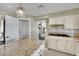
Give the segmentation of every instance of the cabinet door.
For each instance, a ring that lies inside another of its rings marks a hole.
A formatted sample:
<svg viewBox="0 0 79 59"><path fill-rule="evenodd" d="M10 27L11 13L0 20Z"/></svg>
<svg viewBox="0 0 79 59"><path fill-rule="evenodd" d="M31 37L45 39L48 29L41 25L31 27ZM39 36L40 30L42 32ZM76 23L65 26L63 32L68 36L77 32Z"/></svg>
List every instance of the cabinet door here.
<svg viewBox="0 0 79 59"><path fill-rule="evenodd" d="M75 41L76 51L76 55L79 56L79 41Z"/></svg>
<svg viewBox="0 0 79 59"><path fill-rule="evenodd" d="M74 18L75 16L74 21L74 29L79 29L79 15L75 15Z"/></svg>
<svg viewBox="0 0 79 59"><path fill-rule="evenodd" d="M51 25L55 24L55 18L51 17L53 18L49 18L49 25Z"/></svg>
<svg viewBox="0 0 79 59"><path fill-rule="evenodd" d="M67 39L67 44L66 49L67 53L74 54L75 54L75 44L73 40L71 39Z"/></svg>
<svg viewBox="0 0 79 59"><path fill-rule="evenodd" d="M56 24L64 24L64 17L57 17L55 18Z"/></svg>
<svg viewBox="0 0 79 59"><path fill-rule="evenodd" d="M65 22L64 26L65 24L65 29L73 29L74 25L73 23L74 19L73 21L73 16L66 16L65 18Z"/></svg>
<svg viewBox="0 0 79 59"><path fill-rule="evenodd" d="M59 38L57 42L57 49L60 51L64 51L65 53L66 47L66 40L64 39Z"/></svg>
<svg viewBox="0 0 79 59"><path fill-rule="evenodd" d="M56 49L56 39L52 37L51 36L48 40L48 48L52 49Z"/></svg>
<svg viewBox="0 0 79 59"><path fill-rule="evenodd" d="M65 24L65 29L79 29L79 15L73 15L69 16L65 16L65 21L64 26Z"/></svg>

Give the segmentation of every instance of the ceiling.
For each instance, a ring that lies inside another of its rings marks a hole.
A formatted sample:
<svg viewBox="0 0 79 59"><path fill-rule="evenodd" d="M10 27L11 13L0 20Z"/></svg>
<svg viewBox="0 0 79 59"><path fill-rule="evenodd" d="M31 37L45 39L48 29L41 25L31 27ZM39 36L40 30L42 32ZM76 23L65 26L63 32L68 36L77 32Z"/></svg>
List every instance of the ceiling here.
<svg viewBox="0 0 79 59"><path fill-rule="evenodd" d="M79 8L79 3L22 3L22 6L25 10L26 14L34 16L38 16L47 14L57 12L64 11L76 8ZM5 13L15 15L17 14L15 12L16 10L19 5L19 3L0 3L0 11L1 13ZM41 5L41 6L40 7L40 5Z"/></svg>

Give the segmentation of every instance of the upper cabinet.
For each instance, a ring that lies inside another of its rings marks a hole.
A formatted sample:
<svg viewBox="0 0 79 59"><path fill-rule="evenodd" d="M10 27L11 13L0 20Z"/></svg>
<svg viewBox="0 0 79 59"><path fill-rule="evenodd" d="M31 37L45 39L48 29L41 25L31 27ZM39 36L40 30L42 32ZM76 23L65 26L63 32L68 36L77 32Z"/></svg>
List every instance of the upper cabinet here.
<svg viewBox="0 0 79 59"><path fill-rule="evenodd" d="M66 29L79 29L79 15L72 15L68 16L65 16L64 27Z"/></svg>
<svg viewBox="0 0 79 59"><path fill-rule="evenodd" d="M57 25L64 24L64 17L63 16L61 17L53 17L49 18L49 25L52 25L59 24Z"/></svg>
<svg viewBox="0 0 79 59"><path fill-rule="evenodd" d="M51 17L50 19L49 17L49 25L55 24L55 18Z"/></svg>
<svg viewBox="0 0 79 59"><path fill-rule="evenodd" d="M61 17L57 17L55 18L56 24L64 24L64 17L63 16Z"/></svg>
<svg viewBox="0 0 79 59"><path fill-rule="evenodd" d="M61 26L62 24L64 27L64 29L79 29L79 14L75 15L71 15L58 17L50 17L49 20L49 25L53 25L53 27Z"/></svg>

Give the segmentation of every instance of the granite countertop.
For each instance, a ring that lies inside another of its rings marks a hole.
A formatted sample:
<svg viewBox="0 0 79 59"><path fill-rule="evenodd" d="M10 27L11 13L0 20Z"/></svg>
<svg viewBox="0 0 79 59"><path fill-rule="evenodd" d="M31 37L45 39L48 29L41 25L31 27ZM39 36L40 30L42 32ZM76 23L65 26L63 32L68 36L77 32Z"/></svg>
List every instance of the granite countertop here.
<svg viewBox="0 0 79 59"><path fill-rule="evenodd" d="M50 33L47 35L54 36L58 36L67 37L71 37L69 35L62 33Z"/></svg>
<svg viewBox="0 0 79 59"><path fill-rule="evenodd" d="M53 33L49 33L48 36L51 36L61 38L68 39L66 38L70 39L75 40L73 41L79 42L79 34L73 36L67 37L69 36L62 36L50 35Z"/></svg>
<svg viewBox="0 0 79 59"><path fill-rule="evenodd" d="M3 45L0 45L0 53L1 51L2 50L3 50L2 54L0 54L1 55L4 54L2 55L9 56L30 56L41 44L36 41L37 40L32 40L24 39L23 40L19 40L15 42L8 43Z"/></svg>
<svg viewBox="0 0 79 59"><path fill-rule="evenodd" d="M48 33L49 36L54 36L65 37L77 39L79 39L79 33L77 33L72 36L66 35L68 34L60 33ZM58 34L59 34L59 35L58 36Z"/></svg>

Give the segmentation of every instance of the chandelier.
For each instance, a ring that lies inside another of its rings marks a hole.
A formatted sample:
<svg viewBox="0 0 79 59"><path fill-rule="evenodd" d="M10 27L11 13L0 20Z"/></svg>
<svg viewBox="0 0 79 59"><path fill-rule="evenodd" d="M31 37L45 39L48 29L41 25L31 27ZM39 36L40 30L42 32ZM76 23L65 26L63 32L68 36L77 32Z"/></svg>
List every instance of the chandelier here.
<svg viewBox="0 0 79 59"><path fill-rule="evenodd" d="M22 6L21 2L19 6L16 10L16 17L19 17L24 18L25 16L25 11L22 7Z"/></svg>

